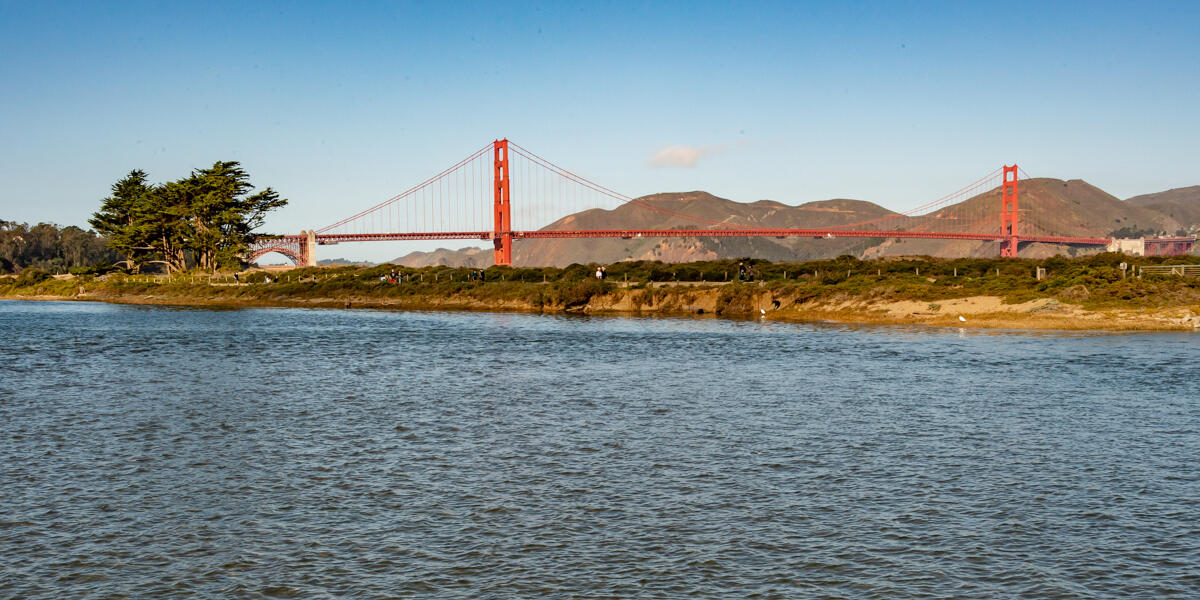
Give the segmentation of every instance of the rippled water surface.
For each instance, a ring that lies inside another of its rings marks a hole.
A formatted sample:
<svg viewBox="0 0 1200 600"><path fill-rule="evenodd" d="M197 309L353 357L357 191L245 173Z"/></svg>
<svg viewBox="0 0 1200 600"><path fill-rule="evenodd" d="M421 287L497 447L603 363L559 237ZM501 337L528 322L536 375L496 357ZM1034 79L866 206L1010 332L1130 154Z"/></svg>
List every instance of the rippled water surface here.
<svg viewBox="0 0 1200 600"><path fill-rule="evenodd" d="M0 458L0 597L258 597L637 598L1199 597L1200 586L1200 337L1196 335L1055 335L661 319L577 318L516 315L272 309L223 311L0 301Z"/></svg>

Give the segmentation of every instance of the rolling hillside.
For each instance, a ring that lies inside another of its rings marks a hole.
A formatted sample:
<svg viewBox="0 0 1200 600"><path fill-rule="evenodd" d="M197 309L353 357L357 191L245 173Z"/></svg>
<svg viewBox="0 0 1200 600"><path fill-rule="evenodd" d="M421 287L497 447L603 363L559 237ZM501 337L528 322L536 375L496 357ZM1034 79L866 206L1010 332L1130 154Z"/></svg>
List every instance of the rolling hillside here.
<svg viewBox="0 0 1200 600"><path fill-rule="evenodd" d="M1161 192L1137 196L1127 199L1127 203L1146 208L1167 216L1179 223L1180 229L1188 231L1200 231L1200 186L1181 187ZM1178 229L1171 232L1176 233Z"/></svg>
<svg viewBox="0 0 1200 600"><path fill-rule="evenodd" d="M793 206L771 200L741 203L698 191L649 195L638 200L666 212L660 212L632 202L612 210L594 209L570 215L543 228L549 230L576 229L696 229L698 236L682 238L586 239L543 239L518 241L514 248L514 263L519 266L564 266L574 263L610 263L625 260L659 260L670 263L750 256L776 261L816 259L848 254L866 258L903 255L927 255L943 257L985 257L998 255L998 243L980 241L860 238L813 239L809 238L716 238L702 236L703 229L727 224L775 228L820 228L868 221L897 214L871 202L846 199L825 200ZM1028 234L1103 237L1124 228L1174 232L1200 220L1200 186L1141 196L1123 201L1082 180L1039 178L1020 182L1021 232ZM939 230L950 214L971 214L984 222L999 221L1000 192L997 188L926 216L899 220L907 230ZM485 266L491 262L490 250L464 249L409 254L392 262L413 266L441 264L457 266ZM1090 250L1055 245L1030 244L1022 246L1021 255L1033 258L1061 254L1074 254Z"/></svg>
<svg viewBox="0 0 1200 600"><path fill-rule="evenodd" d="M869 240L855 239L830 240L757 238L698 238L590 239L545 239L521 241L514 246L514 263L518 265L541 265L564 266L574 263L599 262L614 262L622 260L661 260L667 262L686 262L738 256L754 256L774 260L787 260L860 253L874 243ZM638 200L665 210L734 225L761 227L818 227L844 224L873 219L893 213L875 204L852 200L832 200L792 206L770 201L743 204L702 192L654 194ZM712 225L658 212L635 204L627 204L613 210L590 210L563 218L545 228L549 230L570 229L695 229L699 232Z"/></svg>
<svg viewBox="0 0 1200 600"><path fill-rule="evenodd" d="M1179 226L1176 220L1154 210L1125 202L1082 180L1061 180L1046 177L1020 181L1019 205L1021 216L1019 231L1028 235L1091 237L1107 237L1113 232L1124 228L1174 231ZM998 255L998 242L939 240L893 240L884 242L866 253L866 257L925 254L943 257L982 257ZM989 215L999 228L1000 189L996 188L955 205L970 213ZM1020 253L1023 257L1040 258L1057 254L1073 254L1088 250L1049 244L1023 244ZM916 227L928 230L936 229L936 225L928 224Z"/></svg>

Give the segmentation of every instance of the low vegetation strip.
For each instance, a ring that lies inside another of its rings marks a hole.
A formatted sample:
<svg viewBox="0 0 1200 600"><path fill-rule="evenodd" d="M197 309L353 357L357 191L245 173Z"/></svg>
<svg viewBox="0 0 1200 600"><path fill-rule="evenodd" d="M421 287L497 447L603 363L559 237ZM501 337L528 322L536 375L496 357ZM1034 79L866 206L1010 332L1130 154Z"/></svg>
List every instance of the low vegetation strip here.
<svg viewBox="0 0 1200 600"><path fill-rule="evenodd" d="M1200 278L1153 273L1136 276L1138 267L1188 262L1188 257L1165 259L1102 254L1083 258L1052 258L1043 260L906 258L863 261L851 257L798 263L774 263L758 260L726 260L691 263L625 262L605 266L605 279L596 278L597 265L575 265L565 268L521 268L493 267L483 270L444 267L408 268L393 266L294 269L286 272L194 273L163 277L122 275L53 277L33 269L0 280L0 297L15 298L71 299L142 303L200 305L349 307L682 315L686 314L873 322L913 322L962 326L1115 329L1188 329L1200 323Z"/></svg>

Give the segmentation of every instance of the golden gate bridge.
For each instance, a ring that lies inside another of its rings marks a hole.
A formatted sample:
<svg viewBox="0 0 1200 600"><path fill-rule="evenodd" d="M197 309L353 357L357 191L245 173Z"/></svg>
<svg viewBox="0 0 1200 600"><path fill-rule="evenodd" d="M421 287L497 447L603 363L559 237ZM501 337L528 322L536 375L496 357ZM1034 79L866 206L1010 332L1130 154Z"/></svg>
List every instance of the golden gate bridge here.
<svg viewBox="0 0 1200 600"><path fill-rule="evenodd" d="M1107 246L1109 238L1052 235L1069 228L1069 216L1050 211L1020 208L1020 181L1030 179L1017 165L1000 167L952 193L905 212L847 224L809 228L767 228L739 222L734 216L718 219L686 214L647 199L626 196L561 167L505 138L489 143L448 168L389 199L325 227L295 235L259 236L250 246L247 258L251 262L271 252L281 253L298 266L316 266L315 246L350 242L425 240L477 240L493 242L495 265L512 265L514 243L528 239L561 238L693 238L703 237L906 238L999 241L1001 257L1016 257L1020 245L1034 242L1087 246ZM571 216L590 209L615 209L625 204L642 210L640 214L675 224L672 228L645 228L633 223L621 229L575 229ZM1177 250L1191 250L1191 244L1179 241Z"/></svg>

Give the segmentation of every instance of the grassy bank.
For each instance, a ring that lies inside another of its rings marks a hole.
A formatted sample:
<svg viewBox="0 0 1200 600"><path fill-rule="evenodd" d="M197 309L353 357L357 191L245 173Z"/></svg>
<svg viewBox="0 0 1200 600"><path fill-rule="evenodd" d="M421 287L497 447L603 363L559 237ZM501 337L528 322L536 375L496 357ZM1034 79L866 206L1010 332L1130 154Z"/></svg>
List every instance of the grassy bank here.
<svg viewBox="0 0 1200 600"><path fill-rule="evenodd" d="M1071 329L1190 329L1200 321L1200 279L1165 275L1135 277L1137 266L1195 262L1195 257L1145 258L1105 254L1082 258L1034 260L908 258L895 260L860 261L851 257L800 263L743 262L754 270L753 281L738 281L739 261L712 261L677 265L647 262L608 264L606 281L595 280L595 265L575 265L565 268L488 268L480 282L469 269L438 267L413 269L390 266L297 269L277 274L258 271L241 274L236 282L231 274L187 274L171 277L114 275L53 278L31 271L0 279L0 296L11 298L46 298L185 305L359 307L388 308L646 314L707 314L732 317L767 316L774 318L995 327L1025 327ZM380 281L395 269L402 275L402 282Z"/></svg>

